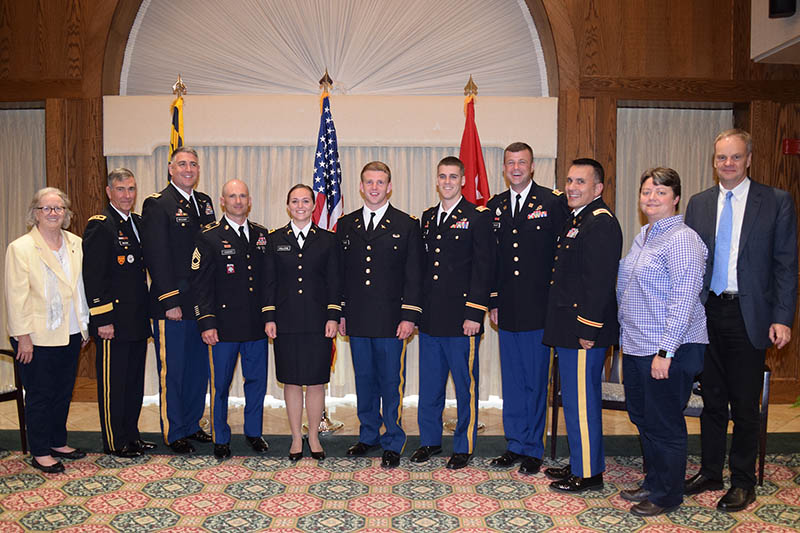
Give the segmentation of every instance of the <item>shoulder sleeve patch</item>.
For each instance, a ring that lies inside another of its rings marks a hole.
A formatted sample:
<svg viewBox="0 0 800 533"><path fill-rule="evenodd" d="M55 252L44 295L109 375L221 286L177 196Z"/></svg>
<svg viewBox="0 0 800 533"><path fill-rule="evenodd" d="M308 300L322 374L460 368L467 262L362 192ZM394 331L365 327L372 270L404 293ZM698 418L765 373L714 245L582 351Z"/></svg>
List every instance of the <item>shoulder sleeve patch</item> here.
<svg viewBox="0 0 800 533"><path fill-rule="evenodd" d="M191 268L193 270L199 270L200 266L201 259L201 255L199 251L199 249L195 248L193 254L192 253Z"/></svg>
<svg viewBox="0 0 800 533"><path fill-rule="evenodd" d="M99 214L91 217L87 220L91 221L95 220L102 221L106 220L107 216L105 215Z"/></svg>
<svg viewBox="0 0 800 533"><path fill-rule="evenodd" d="M155 192L157 193L153 193L147 196L147 198L160 198L161 194L162 193Z"/></svg>
<svg viewBox="0 0 800 533"><path fill-rule="evenodd" d="M557 189L553 189L552 192L552 194L556 196L560 196L563 195L563 192Z"/></svg>
<svg viewBox="0 0 800 533"><path fill-rule="evenodd" d="M476 206L477 211L481 212L490 210L487 207L483 206Z"/></svg>
<svg viewBox="0 0 800 533"><path fill-rule="evenodd" d="M591 213L595 216L597 216L601 214L605 214L609 216L613 217L612 213L607 209L603 208L600 208L595 210Z"/></svg>

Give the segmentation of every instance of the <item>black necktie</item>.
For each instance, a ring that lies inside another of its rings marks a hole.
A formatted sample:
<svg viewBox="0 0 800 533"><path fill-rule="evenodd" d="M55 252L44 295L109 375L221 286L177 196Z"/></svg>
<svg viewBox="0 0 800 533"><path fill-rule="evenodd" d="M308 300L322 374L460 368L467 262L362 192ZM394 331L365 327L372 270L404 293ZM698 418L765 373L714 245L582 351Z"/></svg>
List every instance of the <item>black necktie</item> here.
<svg viewBox="0 0 800 533"><path fill-rule="evenodd" d="M246 248L249 247L249 242L246 235L244 231L244 226L242 225L243 226L239 226L238 231L239 237L241 241L245 246Z"/></svg>
<svg viewBox="0 0 800 533"><path fill-rule="evenodd" d="M513 217L516 218L520 211L521 194L517 192L516 196L516 200L514 208Z"/></svg>
<svg viewBox="0 0 800 533"><path fill-rule="evenodd" d="M193 198L193 195L189 195L189 202L192 213L199 216L199 212Z"/></svg>
<svg viewBox="0 0 800 533"><path fill-rule="evenodd" d="M442 212L440 216L439 222L438 225L440 229L442 229L444 224L447 217L447 213L446 212Z"/></svg>
<svg viewBox="0 0 800 533"><path fill-rule="evenodd" d="M374 230L374 226L375 212L371 212L370 215L370 220L367 226L367 232L371 232Z"/></svg>
<svg viewBox="0 0 800 533"><path fill-rule="evenodd" d="M302 231L298 233L297 239L298 243L302 249L302 246L304 242L304 234Z"/></svg>

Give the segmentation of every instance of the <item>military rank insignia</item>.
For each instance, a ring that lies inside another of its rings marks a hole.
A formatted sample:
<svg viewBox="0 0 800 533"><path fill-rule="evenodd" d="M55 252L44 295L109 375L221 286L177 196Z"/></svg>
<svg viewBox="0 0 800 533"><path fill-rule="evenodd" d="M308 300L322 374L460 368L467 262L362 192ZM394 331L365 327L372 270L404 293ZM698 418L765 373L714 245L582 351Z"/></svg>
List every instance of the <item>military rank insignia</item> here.
<svg viewBox="0 0 800 533"><path fill-rule="evenodd" d="M192 271L193 270L199 270L200 266L201 259L201 255L198 249L196 247L192 255L191 266Z"/></svg>

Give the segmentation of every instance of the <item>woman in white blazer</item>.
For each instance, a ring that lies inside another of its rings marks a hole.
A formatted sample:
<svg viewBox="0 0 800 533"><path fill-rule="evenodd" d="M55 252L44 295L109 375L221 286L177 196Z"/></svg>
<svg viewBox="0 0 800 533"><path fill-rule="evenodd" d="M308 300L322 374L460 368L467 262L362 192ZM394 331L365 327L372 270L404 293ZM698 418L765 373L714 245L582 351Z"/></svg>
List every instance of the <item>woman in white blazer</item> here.
<svg viewBox="0 0 800 533"><path fill-rule="evenodd" d="M57 188L47 187L36 192L29 207L26 221L31 230L8 245L5 262L5 291L7 310L7 328L16 356L25 393L26 422L33 467L48 473L63 472L64 466L57 458L80 459L86 454L67 445L66 421L76 376L79 351L88 339L88 307L85 298L82 277L82 255L81 238L63 229L69 226L71 215L69 198Z"/></svg>

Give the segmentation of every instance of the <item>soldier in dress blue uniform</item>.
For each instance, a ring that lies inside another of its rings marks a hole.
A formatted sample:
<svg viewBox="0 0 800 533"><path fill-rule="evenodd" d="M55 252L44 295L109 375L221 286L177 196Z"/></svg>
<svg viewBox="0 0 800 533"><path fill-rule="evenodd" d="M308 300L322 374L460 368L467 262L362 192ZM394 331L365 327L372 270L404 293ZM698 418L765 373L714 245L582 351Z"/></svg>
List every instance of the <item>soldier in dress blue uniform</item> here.
<svg viewBox="0 0 800 533"><path fill-rule="evenodd" d="M418 419L421 445L410 457L411 462L425 462L434 454L441 453L442 419L448 374L452 374L457 399L458 419L454 435L453 454L447 464L451 470L466 467L474 450L478 420L478 346L488 305L494 261L495 245L488 208L475 206L462 197L461 189L465 181L463 164L458 158L450 156L441 160L437 167L437 185L441 203L424 211L422 218L422 237L426 255L423 280L423 309L420 328L420 370Z"/></svg>
<svg viewBox="0 0 800 533"><path fill-rule="evenodd" d="M215 221L213 203L208 195L194 190L200 171L197 152L190 147L179 147L171 155L169 167L170 184L159 193L152 194L144 201L142 225L144 259L151 278L150 297L150 315L153 321L153 330L159 379L159 393L162 434L165 441L175 453L192 453L194 449L187 439L211 443L211 436L200 428L199 423L205 408L205 398L209 376L207 349L201 338L193 308L194 304L190 283L191 261L196 236L203 226Z"/></svg>
<svg viewBox="0 0 800 533"><path fill-rule="evenodd" d="M132 171L119 167L108 175L106 193L110 202L103 213L91 217L83 236L83 279L90 312L90 330L97 347L96 360L98 399L102 438L105 452L127 458L140 456L145 451L156 447L155 443L142 440L137 426L143 399L147 340L152 334L147 312L148 300L147 279L140 241L141 217L132 211L136 198L136 182Z"/></svg>
<svg viewBox="0 0 800 533"><path fill-rule="evenodd" d="M263 405L267 384L267 355L268 343L265 332L267 307L265 293L270 289L274 279L264 279L268 232L265 228L248 220L251 201L247 184L235 179L229 181L223 186L220 203L225 213L221 220L206 226L197 238L191 266L192 274L191 281L196 303L194 309L203 341L208 345L211 382L211 424L215 456L221 460L231 456L230 442L231 430L227 421L229 388L240 352L245 397L244 432L247 442L258 454L268 451L268 443L262 438Z"/></svg>
<svg viewBox="0 0 800 533"><path fill-rule="evenodd" d="M568 205L573 211L559 238L549 296L543 343L556 348L560 370L562 397L570 451L570 464L564 467L546 469L545 474L552 479L551 488L558 491L573 492L603 489L604 453L602 435L601 389L602 367L608 347L618 342L619 331L615 292L616 276L622 248L622 236L619 223L601 197L604 175L603 167L594 159L582 158L574 161L569 169L565 189Z"/></svg>
<svg viewBox="0 0 800 533"><path fill-rule="evenodd" d="M340 321L339 334L349 335L356 383L357 409L360 425L359 441L348 449L347 455L360 456L378 445L383 448L382 466L388 468L397 467L407 438L401 421L405 374L405 342L413 332L421 314L421 281L422 247L418 220L388 204L388 195L392 192L391 171L384 162L375 161L367 164L361 171L360 190L364 199L364 206L338 220L336 233L342 250L343 284L343 316ZM384 435L380 435L381 426L385 427Z"/></svg>
<svg viewBox="0 0 800 533"><path fill-rule="evenodd" d="M534 168L533 149L525 143L515 142L504 150L504 175L510 189L492 198L487 205L493 220L493 228L497 243L497 257L495 283L490 299L490 319L498 325L503 393L503 424L507 445L507 451L490 462L492 466L506 467L521 461L519 472L532 475L539 471L544 450L548 384L551 359L550 348L542 343L547 299L558 236L569 214L563 193L539 185L533 180Z"/></svg>

